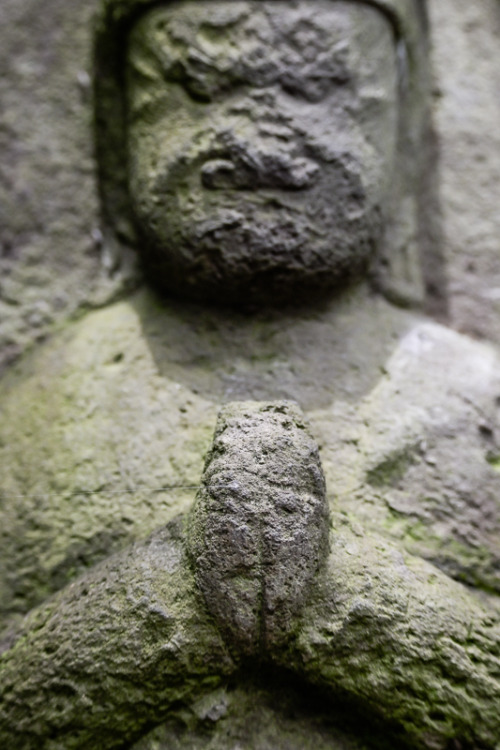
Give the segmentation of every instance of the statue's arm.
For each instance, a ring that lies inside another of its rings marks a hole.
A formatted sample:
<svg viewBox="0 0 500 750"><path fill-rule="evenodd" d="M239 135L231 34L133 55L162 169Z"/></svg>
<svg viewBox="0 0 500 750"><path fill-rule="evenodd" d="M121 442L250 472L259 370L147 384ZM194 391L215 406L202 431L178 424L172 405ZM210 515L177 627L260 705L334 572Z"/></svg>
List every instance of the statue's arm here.
<svg viewBox="0 0 500 750"><path fill-rule="evenodd" d="M405 553L386 539L354 530L341 513L328 518L318 452L296 407L287 403L253 404L228 405L221 413L186 541L182 519L103 563L25 617L0 656L0 747L60 749L122 747L168 716L170 709L192 703L200 693L214 688L246 656L254 662L271 661L328 690L335 704L342 698L354 716L360 712L380 725L388 742L418 750L480 749L500 750L500 600L471 590L420 558Z"/></svg>
<svg viewBox="0 0 500 750"><path fill-rule="evenodd" d="M214 687L233 666L219 634L198 602L193 578L185 560L181 529L171 525L146 541L110 558L27 615L8 640L0 657L0 746L22 748L116 748L140 736L150 726L160 722L172 707L191 702L198 692Z"/></svg>
<svg viewBox="0 0 500 750"><path fill-rule="evenodd" d="M307 679L326 688L365 714L386 726L390 735L416 749L443 750L450 748L500 748L500 611L493 598L483 598L421 559L402 553L397 547L377 537L356 536L347 524L331 533L331 551L319 584L287 649L278 656L278 661L301 672Z"/></svg>

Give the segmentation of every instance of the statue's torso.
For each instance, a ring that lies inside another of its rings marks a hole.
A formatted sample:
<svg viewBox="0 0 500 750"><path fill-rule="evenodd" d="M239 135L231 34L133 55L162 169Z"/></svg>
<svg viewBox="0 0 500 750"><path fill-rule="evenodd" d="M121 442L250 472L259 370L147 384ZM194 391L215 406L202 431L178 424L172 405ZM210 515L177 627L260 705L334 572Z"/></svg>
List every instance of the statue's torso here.
<svg viewBox="0 0 500 750"><path fill-rule="evenodd" d="M405 548L432 561L454 577L490 592L500 590L499 530L499 458L498 397L500 393L500 368L495 350L436 325L397 312L392 319L379 305L379 322L387 326L370 350L365 337L365 371L350 355L360 345L355 330L347 345L343 329L353 323L349 310L337 318L338 336L329 313L299 321L241 320L221 333L210 314L196 326L196 314L177 318L175 310L158 310L150 297L140 298L91 314L71 326L21 365L14 377L3 380L0 456L2 616L25 612L94 563L188 510L195 495L220 402L229 400L293 398L304 406L320 448L332 513L352 516L361 536L370 529L401 541ZM258 342L249 352L246 338Z"/></svg>

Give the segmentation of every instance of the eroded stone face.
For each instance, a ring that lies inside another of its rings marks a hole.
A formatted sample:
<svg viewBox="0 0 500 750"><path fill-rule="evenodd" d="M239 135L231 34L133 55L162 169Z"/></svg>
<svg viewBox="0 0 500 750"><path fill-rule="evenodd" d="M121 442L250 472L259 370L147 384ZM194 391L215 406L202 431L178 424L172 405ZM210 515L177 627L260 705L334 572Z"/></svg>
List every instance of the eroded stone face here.
<svg viewBox="0 0 500 750"><path fill-rule="evenodd" d="M129 189L145 258L156 283L174 293L232 303L278 300L334 285L362 271L375 253L383 232L384 202L396 149L397 91L396 55L391 26L379 10L364 4L326 0L288 3L283 0L244 2L189 0L151 10L139 20L128 39L127 68Z"/></svg>

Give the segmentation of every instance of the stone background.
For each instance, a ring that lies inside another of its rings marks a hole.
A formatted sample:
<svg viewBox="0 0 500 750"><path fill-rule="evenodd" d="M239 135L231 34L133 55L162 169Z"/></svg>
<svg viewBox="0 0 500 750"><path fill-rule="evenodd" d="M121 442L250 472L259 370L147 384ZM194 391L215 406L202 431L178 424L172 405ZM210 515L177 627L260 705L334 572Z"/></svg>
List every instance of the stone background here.
<svg viewBox="0 0 500 750"><path fill-rule="evenodd" d="M434 115L439 147L440 194L445 255L448 267L450 323L456 328L470 334L500 342L500 159L500 47L500 3L496 0L477 0L473 3L462 0L430 0L435 85L434 90Z"/></svg>
<svg viewBox="0 0 500 750"><path fill-rule="evenodd" d="M32 342L45 336L51 326L88 307L100 306L124 290L124 273L117 269L108 248L103 248L99 228L99 212L94 175L91 96L92 20L98 3L92 0L2 0L0 11L0 145L2 156L0 163L0 367L14 358Z"/></svg>

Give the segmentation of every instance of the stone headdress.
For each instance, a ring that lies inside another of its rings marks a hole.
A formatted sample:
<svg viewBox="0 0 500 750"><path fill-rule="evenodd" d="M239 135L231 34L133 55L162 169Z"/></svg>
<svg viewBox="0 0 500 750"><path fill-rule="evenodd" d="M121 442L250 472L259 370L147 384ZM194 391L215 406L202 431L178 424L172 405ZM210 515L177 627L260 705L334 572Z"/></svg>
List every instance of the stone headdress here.
<svg viewBox="0 0 500 750"><path fill-rule="evenodd" d="M424 279L428 245L436 245L432 234L432 221L424 212L430 203L428 196L432 186L428 179L431 173L430 134L427 104L429 86L427 21L425 0L349 0L374 6L388 18L393 27L400 71L398 163L389 198L386 237L372 270L374 281L387 297L400 304L422 304L425 298ZM96 149L103 215L109 241L118 241L125 246L134 246L135 238L127 186L125 83L124 78L127 33L139 16L151 8L160 4L169 5L167 0L103 0L95 37L95 66L94 75ZM435 257L432 277L437 278Z"/></svg>

